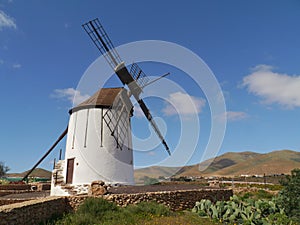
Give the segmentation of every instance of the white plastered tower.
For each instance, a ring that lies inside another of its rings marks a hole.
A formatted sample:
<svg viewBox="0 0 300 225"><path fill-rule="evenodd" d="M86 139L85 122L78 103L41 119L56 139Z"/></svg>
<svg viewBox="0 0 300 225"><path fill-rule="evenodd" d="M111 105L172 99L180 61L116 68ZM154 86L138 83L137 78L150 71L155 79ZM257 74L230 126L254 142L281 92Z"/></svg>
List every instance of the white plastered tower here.
<svg viewBox="0 0 300 225"><path fill-rule="evenodd" d="M132 104L128 96L127 91L123 88L102 88L91 97L82 103L70 110L70 116L66 146L65 159L58 162L57 167L54 169L51 187L51 195L69 195L64 188L65 186L82 187L87 187L94 181L102 180L106 183L113 184L123 184L130 185L134 184L133 154L132 147L132 141L130 119L132 115ZM83 188L82 192L88 191Z"/></svg>

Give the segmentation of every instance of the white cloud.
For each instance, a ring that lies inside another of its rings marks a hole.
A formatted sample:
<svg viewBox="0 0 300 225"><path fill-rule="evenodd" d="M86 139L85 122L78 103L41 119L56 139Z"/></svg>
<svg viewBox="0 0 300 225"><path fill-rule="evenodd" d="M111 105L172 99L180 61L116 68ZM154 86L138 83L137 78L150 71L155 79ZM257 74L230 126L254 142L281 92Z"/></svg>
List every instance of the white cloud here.
<svg viewBox="0 0 300 225"><path fill-rule="evenodd" d="M2 30L4 28L11 28L16 29L17 27L15 22L13 18L9 16L2 11L0 9L0 30Z"/></svg>
<svg viewBox="0 0 300 225"><path fill-rule="evenodd" d="M137 103L135 106L134 104L134 116L138 117L136 118L140 118L144 117L144 114L141 108Z"/></svg>
<svg viewBox="0 0 300 225"><path fill-rule="evenodd" d="M185 116L199 114L203 109L206 103L205 99L192 96L189 95L181 92L176 92L170 94L167 100L170 104L167 104L163 110L164 114L169 116L170 115L174 115L178 114L183 115L187 115Z"/></svg>
<svg viewBox="0 0 300 225"><path fill-rule="evenodd" d="M15 69L18 69L22 67L22 65L17 63L15 64L14 64L11 66Z"/></svg>
<svg viewBox="0 0 300 225"><path fill-rule="evenodd" d="M283 106L289 108L300 107L300 75L290 75L272 72L273 67L266 65L259 65L254 68L252 73L243 78L242 86L247 88L248 92L254 94L262 99L262 103L267 104L271 104L275 103Z"/></svg>
<svg viewBox="0 0 300 225"><path fill-rule="evenodd" d="M151 156L155 156L156 155L155 151L150 151L146 153L148 154L146 155Z"/></svg>
<svg viewBox="0 0 300 225"><path fill-rule="evenodd" d="M76 90L73 88L67 88L65 89L55 89L53 94L51 94L51 97L61 99L67 100L74 104L74 105L78 105L79 104L90 97L90 96L86 94L84 95L81 94L80 91Z"/></svg>
<svg viewBox="0 0 300 225"><path fill-rule="evenodd" d="M236 121L245 119L249 117L250 116L246 113L241 111L227 111L226 114L227 120L230 121Z"/></svg>
<svg viewBox="0 0 300 225"><path fill-rule="evenodd" d="M64 26L66 29L70 28L70 24L66 22L65 21Z"/></svg>
<svg viewBox="0 0 300 225"><path fill-rule="evenodd" d="M251 71L255 72L259 71L263 72L261 71L270 71L274 69L274 67L270 65L261 64L259 65L254 66L256 67L251 68Z"/></svg>

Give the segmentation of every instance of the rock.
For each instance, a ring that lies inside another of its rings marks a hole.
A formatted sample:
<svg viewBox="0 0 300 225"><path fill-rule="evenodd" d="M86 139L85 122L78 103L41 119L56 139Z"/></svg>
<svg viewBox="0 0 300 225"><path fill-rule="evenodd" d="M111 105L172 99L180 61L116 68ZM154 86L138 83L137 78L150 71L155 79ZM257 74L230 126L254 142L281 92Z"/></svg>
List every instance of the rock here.
<svg viewBox="0 0 300 225"><path fill-rule="evenodd" d="M92 188L92 195L95 196L105 195L107 193L107 189L106 191L105 187L101 186L97 187Z"/></svg>
<svg viewBox="0 0 300 225"><path fill-rule="evenodd" d="M91 196L100 196L104 195L108 193L107 188L107 187L103 181L93 181L91 184L90 189L88 193Z"/></svg>
<svg viewBox="0 0 300 225"><path fill-rule="evenodd" d="M105 184L105 182L100 180L98 181L93 181L91 184L91 186L97 185L104 186Z"/></svg>
<svg viewBox="0 0 300 225"><path fill-rule="evenodd" d="M217 180L213 180L213 181L209 183L209 187L213 187L220 188L219 181Z"/></svg>

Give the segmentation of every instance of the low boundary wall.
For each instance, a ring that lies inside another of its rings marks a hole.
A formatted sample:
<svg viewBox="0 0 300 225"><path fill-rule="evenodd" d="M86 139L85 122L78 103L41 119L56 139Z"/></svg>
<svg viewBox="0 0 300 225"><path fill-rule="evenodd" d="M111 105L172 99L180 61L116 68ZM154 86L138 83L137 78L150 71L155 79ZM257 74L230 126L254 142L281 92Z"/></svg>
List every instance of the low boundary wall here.
<svg viewBox="0 0 300 225"><path fill-rule="evenodd" d="M61 215L66 212L76 210L81 203L90 196L69 196L67 197L49 197L42 199L32 200L20 203L11 204L11 205L0 206L0 225L12 225L19 224L34 225L51 218L51 217ZM175 211L187 209L193 207L196 201L203 199L209 199L213 201L224 200L228 200L233 194L232 190L228 189L201 189L197 190L172 191L156 192L152 192L132 194L112 194L100 196L109 201L116 202L117 205L122 206L126 206L130 204L136 204L143 201L155 201L170 207L170 209Z"/></svg>
<svg viewBox="0 0 300 225"><path fill-rule="evenodd" d="M10 184L6 185L0 185L0 190L31 190L31 185L29 184Z"/></svg>
<svg viewBox="0 0 300 225"><path fill-rule="evenodd" d="M144 201L154 201L165 205L174 211L189 209L193 208L196 201L200 201L202 199L209 199L214 202L221 200L228 200L233 195L233 191L230 189L202 189L198 190L185 190L171 191L153 192L130 194L116 194L104 195L103 198L109 201L114 202L119 206L123 207L132 204L137 204ZM78 207L88 196L83 196L79 197L73 196L69 196L67 199L69 206L75 211Z"/></svg>
<svg viewBox="0 0 300 225"><path fill-rule="evenodd" d="M5 205L7 205L11 204L18 203L30 200L32 199L1 199L0 197L0 206Z"/></svg>
<svg viewBox="0 0 300 225"><path fill-rule="evenodd" d="M61 215L68 210L65 197L47 197L47 198L35 200L26 201L21 203L17 203L8 205L0 206L0 225L30 225L35 225L50 218L55 215Z"/></svg>

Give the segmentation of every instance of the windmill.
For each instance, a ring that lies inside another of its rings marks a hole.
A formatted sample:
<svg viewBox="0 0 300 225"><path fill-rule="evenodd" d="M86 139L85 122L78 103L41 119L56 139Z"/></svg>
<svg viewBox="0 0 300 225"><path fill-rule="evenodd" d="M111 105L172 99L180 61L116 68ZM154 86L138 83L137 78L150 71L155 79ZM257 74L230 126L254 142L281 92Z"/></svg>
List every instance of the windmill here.
<svg viewBox="0 0 300 225"><path fill-rule="evenodd" d="M143 87L147 85L147 77L143 71L139 67L136 63L133 63L129 72L125 64L121 59L118 53L114 47L109 37L101 24L98 19L94 19L82 25L84 29L87 33L93 42L103 55L110 66L114 71L118 77L121 81L123 85L127 85L130 91L130 94L133 95L136 100L140 106L145 116L150 123L153 129L158 136L165 148L169 155L171 155L169 148L161 133L156 124L149 110L144 101L140 97L141 92ZM109 123L107 124L110 128L113 136L115 136L114 133L115 126Z"/></svg>
<svg viewBox="0 0 300 225"><path fill-rule="evenodd" d="M66 145L65 160L59 160L53 172L53 177L51 185L51 195L69 195L76 192L77 194L86 193L88 185L97 180L101 180L107 183L116 184L134 184L133 156L130 118L133 116L133 105L129 97L134 97L169 155L171 154L168 146L143 99L140 98L143 88L168 74L151 81L135 62L132 64L130 69L128 70L99 21L100 20L96 19L83 24L82 26L93 42L103 55L110 66L121 80L123 87L119 88L103 88L98 91L88 99L70 110L70 118L67 130L67 140ZM72 186L72 191L70 194L70 186ZM128 90L124 87L128 86Z"/></svg>

